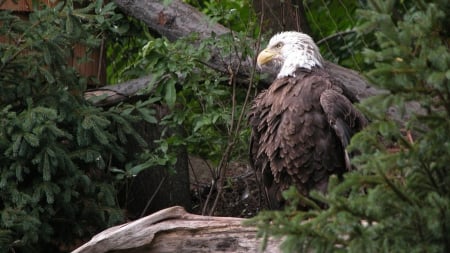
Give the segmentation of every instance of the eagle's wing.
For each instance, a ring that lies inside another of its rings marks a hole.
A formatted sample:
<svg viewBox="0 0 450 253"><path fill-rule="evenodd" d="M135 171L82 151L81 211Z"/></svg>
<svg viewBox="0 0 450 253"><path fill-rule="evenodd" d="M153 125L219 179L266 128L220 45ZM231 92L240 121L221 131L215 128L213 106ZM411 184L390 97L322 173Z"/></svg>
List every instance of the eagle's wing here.
<svg viewBox="0 0 450 253"><path fill-rule="evenodd" d="M335 89L328 89L323 92L320 97L320 102L323 109L330 125L334 130L340 141L343 147L346 148L349 143L351 138L354 134L362 129L367 123L366 119L353 105L348 98L341 93L342 91L341 89L336 87ZM346 154L346 165L347 169L351 168L349 160L347 153Z"/></svg>
<svg viewBox="0 0 450 253"><path fill-rule="evenodd" d="M260 137L256 133L252 132L250 142L249 156L250 160L250 165L254 170L257 178L257 182L261 182L264 189L264 196L268 206L270 210L275 210L280 209L284 202L284 200L281 194L282 192L280 185L274 182L274 177L271 170L269 163L266 157L260 159L264 160L258 162L255 160L259 151L259 145L258 141ZM257 165L254 163L258 163Z"/></svg>

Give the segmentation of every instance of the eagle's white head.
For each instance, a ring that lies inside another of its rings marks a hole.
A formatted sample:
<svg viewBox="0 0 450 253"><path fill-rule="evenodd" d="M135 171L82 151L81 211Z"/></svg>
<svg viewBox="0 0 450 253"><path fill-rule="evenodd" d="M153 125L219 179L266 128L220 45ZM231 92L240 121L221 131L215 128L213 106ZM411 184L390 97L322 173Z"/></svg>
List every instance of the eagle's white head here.
<svg viewBox="0 0 450 253"><path fill-rule="evenodd" d="M296 69L301 68L312 69L313 67L317 67L321 68L323 65L323 60L321 55L317 46L309 35L303 33L290 31L292 32L282 32L275 35L271 38L267 47L267 48L260 52L257 58L257 63L259 67L269 63L272 64L278 68L281 67L277 77L278 78L289 76L295 76Z"/></svg>

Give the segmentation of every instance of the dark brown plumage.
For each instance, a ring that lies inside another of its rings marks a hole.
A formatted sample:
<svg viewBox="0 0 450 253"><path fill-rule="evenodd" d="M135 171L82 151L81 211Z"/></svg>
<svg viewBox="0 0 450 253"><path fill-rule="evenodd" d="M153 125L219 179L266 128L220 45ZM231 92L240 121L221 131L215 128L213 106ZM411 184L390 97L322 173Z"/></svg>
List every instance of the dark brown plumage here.
<svg viewBox="0 0 450 253"><path fill-rule="evenodd" d="M249 113L249 120L252 130L250 157L251 163L261 178L265 187L270 209L280 209L284 203L280 193L294 184L302 195L307 196L311 190L326 192L330 174L341 175L351 167L345 149L349 142L352 135L363 128L366 124L366 120L363 115L353 107L352 102L356 102L356 96L352 94L340 83L332 79L326 71L316 64L307 69L297 65L294 72L285 76L279 76L268 89L260 93L255 99Z"/></svg>

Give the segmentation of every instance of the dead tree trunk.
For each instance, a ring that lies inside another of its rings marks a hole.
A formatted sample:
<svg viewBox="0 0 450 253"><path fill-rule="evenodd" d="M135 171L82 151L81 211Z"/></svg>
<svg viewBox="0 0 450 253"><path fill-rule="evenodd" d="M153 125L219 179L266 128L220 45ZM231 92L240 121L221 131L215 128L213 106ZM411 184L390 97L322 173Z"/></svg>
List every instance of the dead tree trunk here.
<svg viewBox="0 0 450 253"><path fill-rule="evenodd" d="M256 227L242 225L245 219L229 217L216 217L195 215L188 213L181 207L172 207L160 211L151 215L129 223L110 228L96 235L88 242L71 252L74 253L102 253L111 252L132 253L175 252L191 253L214 252L231 252L236 253L261 252L262 239L256 236L257 231ZM265 252L275 253L279 252L280 239L268 239L267 246Z"/></svg>
<svg viewBox="0 0 450 253"><path fill-rule="evenodd" d="M174 147L172 151L176 156L177 160L171 171L165 166L156 165L142 171L135 176L128 178L127 182L119 192L119 200L121 204L126 210L127 218L132 219L137 219L165 208L173 206L183 206L186 210L190 211L192 207L190 189L189 170L188 155L185 147ZM180 127L168 127L167 129L159 124L151 124L147 122L138 122L135 126L136 131L140 134L148 145L148 150L155 150L159 144L154 141L161 138L162 132L167 136L177 135L185 136L183 129ZM132 156L143 151L138 143L131 140L126 145L127 156ZM160 120L169 113L169 109L162 105L152 105L156 112L156 118Z"/></svg>
<svg viewBox="0 0 450 253"><path fill-rule="evenodd" d="M263 23L262 31L269 31L273 33L280 31L296 31L303 32L309 34L312 32L307 21L302 1L298 0L256 0L252 2L256 13L259 18L263 18L262 25Z"/></svg>

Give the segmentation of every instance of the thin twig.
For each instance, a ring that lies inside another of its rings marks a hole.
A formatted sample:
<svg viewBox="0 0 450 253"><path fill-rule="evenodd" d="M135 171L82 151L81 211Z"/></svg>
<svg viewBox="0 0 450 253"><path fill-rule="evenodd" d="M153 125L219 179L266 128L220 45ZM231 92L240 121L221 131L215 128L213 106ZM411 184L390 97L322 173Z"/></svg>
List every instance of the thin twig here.
<svg viewBox="0 0 450 253"><path fill-rule="evenodd" d="M333 39L337 37L341 37L352 33L356 33L356 30L347 30L349 31L344 31L338 32L323 38L315 43L318 45L319 45L329 40Z"/></svg>
<svg viewBox="0 0 450 253"><path fill-rule="evenodd" d="M260 48L261 39L264 16L265 9L263 5L264 0L261 0L261 4L262 4L260 21L259 25L261 29L259 35L258 33L258 37L256 47L256 52L259 52ZM263 181L259 178L258 179L258 175L257 171L252 168L255 176L257 185L258 185L259 197L259 204L261 208L261 193L262 192L261 187L261 183L259 183ZM255 67L257 63L257 53L253 59L253 66L250 79L250 87L253 82L253 80L256 69ZM250 95L250 89L248 89L245 103L247 103L247 99Z"/></svg>
<svg viewBox="0 0 450 253"><path fill-rule="evenodd" d="M232 119L231 123L229 136L230 138L227 146L219 164L218 169L219 175L216 186L217 188L217 194L212 206L209 212L209 215L212 215L217 205L218 201L221 196L223 191L223 187L226 170L228 167L228 163L231 152L234 146L235 139L233 135L234 121L234 114L236 106L235 99L236 101L236 81L234 77L234 73L230 66L229 68L230 74L230 82L232 85L232 115ZM242 59L240 59L236 68L236 72L238 72L242 61ZM237 126L235 131L239 131L239 126ZM237 51L235 51L238 57Z"/></svg>
<svg viewBox="0 0 450 253"><path fill-rule="evenodd" d="M217 180L213 180L212 184L210 188L210 190L207 196L207 200L206 198L202 211L202 215L206 215L207 207L212 195L214 187L215 189L217 184L217 182L216 184Z"/></svg>
<svg viewBox="0 0 450 253"><path fill-rule="evenodd" d="M101 40L101 42L99 54L99 58L97 68L97 79L99 80L99 84L103 85L105 84L101 83L101 75L103 64L104 50L105 39L104 36ZM95 87L98 88L98 85Z"/></svg>
<svg viewBox="0 0 450 253"><path fill-rule="evenodd" d="M229 143L226 149L218 167L219 169L220 175L218 179L216 184L217 192L216 198L215 198L212 206L208 214L211 216L214 212L218 202L218 200L222 194L223 190L223 184L225 176L226 169L228 166L228 160L230 156L234 143L230 142Z"/></svg>
<svg viewBox="0 0 450 253"><path fill-rule="evenodd" d="M190 168L195 181L195 185L197 186L200 185L198 178L195 171L192 163L190 158L188 156L188 160L189 166ZM199 198L200 204L200 206L203 206L202 200L200 196Z"/></svg>
<svg viewBox="0 0 450 253"><path fill-rule="evenodd" d="M140 216L141 217L143 217L145 214L148 208L155 197L156 195L159 191L162 185L166 179L167 177L167 175L165 175L160 182L157 188L154 192L150 199L148 200L146 205Z"/></svg>
<svg viewBox="0 0 450 253"><path fill-rule="evenodd" d="M253 59L253 63L250 76L249 83L247 90L245 99L238 120L234 132L230 133L231 138L219 164L219 178L217 184L217 189L218 191L214 202L209 212L209 215L212 215L215 209L223 190L223 183L225 176L226 168L228 167L228 163L229 157L238 137L239 137L239 133L245 113L246 107L249 102L253 82L256 71L256 53ZM258 38L255 51L259 53L262 33L260 31ZM235 72L238 73L240 65L243 59L240 59L239 63ZM263 12L260 19L260 27L262 27L263 18L264 18ZM233 90L235 87L236 80L234 79L232 81L233 85ZM236 108L232 108L233 113ZM230 75L233 79L234 75Z"/></svg>

